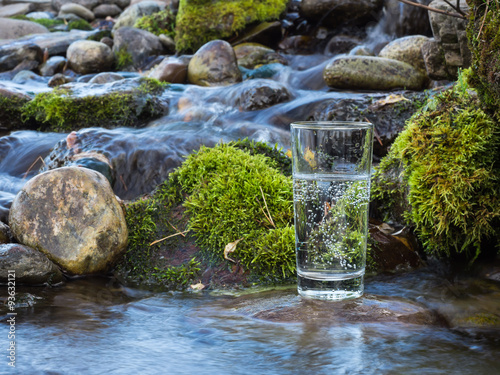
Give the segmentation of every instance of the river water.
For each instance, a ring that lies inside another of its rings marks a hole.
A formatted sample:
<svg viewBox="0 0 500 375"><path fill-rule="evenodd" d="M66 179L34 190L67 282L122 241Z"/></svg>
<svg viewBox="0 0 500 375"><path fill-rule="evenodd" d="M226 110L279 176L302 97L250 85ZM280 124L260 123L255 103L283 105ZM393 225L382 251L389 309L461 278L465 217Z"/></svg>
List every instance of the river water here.
<svg viewBox="0 0 500 375"><path fill-rule="evenodd" d="M338 307L339 303L300 304L294 285L275 290L240 296L220 294L152 292L126 288L107 278L79 279L54 288L17 289L27 307L17 309L16 339L17 351L15 374L308 374L494 374L500 371L498 356L500 341L498 331L453 327L438 319L433 325L398 321L321 319L321 315ZM476 304L481 295L453 294L452 289L436 272L426 269L397 276L379 276L366 279L366 300L388 296L399 301L412 301L440 313L456 316L463 313L463 304ZM259 313L269 310L278 311L299 306L305 319L281 321L259 317ZM394 309L396 301L386 306Z"/></svg>
<svg viewBox="0 0 500 375"><path fill-rule="evenodd" d="M430 266L417 271L367 278L365 296L353 304L309 304L298 297L295 285L246 295L223 292L182 293L156 292L126 287L111 278L101 277L75 279L55 287L17 287L18 299L16 327L16 368L7 367L7 315L3 306L0 330L0 374L333 374L500 374L499 349L500 289L498 281L472 276L468 273L446 274ZM202 144L212 145L221 140L226 141L246 137L289 148L289 122L306 119L320 102L365 97L384 98L388 93L357 93L328 91L320 75L327 59L322 55L290 57L290 65L273 79L285 85L293 95L289 101L262 110L242 112L232 103L230 91L252 83L244 82L229 88L203 88L178 86L164 95L170 102L170 113L140 129L121 128L110 130L99 128L82 129L78 133L84 147L105 154L119 173L123 186L115 182L114 191L125 200L149 191L190 153ZM65 140L68 134L18 131L0 135L0 219L6 221L11 202L23 185L41 169L53 147ZM495 320L497 324L475 324L470 318L480 316ZM406 320L405 316L415 311L427 318ZM184 96L193 104L188 110L178 104ZM372 316L370 310L376 307L379 315Z"/></svg>

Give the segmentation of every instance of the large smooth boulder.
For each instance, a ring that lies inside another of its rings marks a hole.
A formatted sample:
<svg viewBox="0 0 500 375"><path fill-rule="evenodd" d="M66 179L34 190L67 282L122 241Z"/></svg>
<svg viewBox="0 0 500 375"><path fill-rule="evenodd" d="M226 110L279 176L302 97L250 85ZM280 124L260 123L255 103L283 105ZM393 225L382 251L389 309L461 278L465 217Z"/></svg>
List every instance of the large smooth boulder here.
<svg viewBox="0 0 500 375"><path fill-rule="evenodd" d="M42 253L30 247L18 244L9 243L0 245L0 283L7 283L10 270L15 270L15 283L36 284L42 284L46 283L53 284L62 281L63 276L59 268Z"/></svg>
<svg viewBox="0 0 500 375"><path fill-rule="evenodd" d="M390 90L400 88L412 90L423 90L427 77L408 64L397 60L368 56L347 56L334 59L324 68L323 76L329 87L340 89L384 90Z"/></svg>
<svg viewBox="0 0 500 375"><path fill-rule="evenodd" d="M230 85L242 81L242 76L237 64L237 60L234 50L228 42L221 40L214 40L203 45L195 54L190 61L188 67L188 80L190 83L202 86L221 86Z"/></svg>
<svg viewBox="0 0 500 375"><path fill-rule="evenodd" d="M21 243L39 250L68 273L78 275L100 273L107 271L114 263L127 245L128 232L122 208L115 196L107 179L100 173L89 169L77 167L64 167L40 174L28 181L13 201L10 212L9 223L13 236Z"/></svg>
<svg viewBox="0 0 500 375"><path fill-rule="evenodd" d="M5 39L17 39L24 36L34 34L38 34L49 33L49 30L45 27L37 23L29 21L12 19L6 18L0 18L0 40Z"/></svg>
<svg viewBox="0 0 500 375"><path fill-rule="evenodd" d="M410 36L399 38L389 43L380 51L378 56L384 58L392 59L408 63L418 70L423 74L427 74L426 68L421 49L424 44L431 39L422 35L413 35Z"/></svg>
<svg viewBox="0 0 500 375"><path fill-rule="evenodd" d="M70 45L67 51L67 57L70 68L76 72L82 74L86 74L100 72L110 69L114 61L114 56L111 49L106 44L99 42L87 40L82 40L74 42Z"/></svg>

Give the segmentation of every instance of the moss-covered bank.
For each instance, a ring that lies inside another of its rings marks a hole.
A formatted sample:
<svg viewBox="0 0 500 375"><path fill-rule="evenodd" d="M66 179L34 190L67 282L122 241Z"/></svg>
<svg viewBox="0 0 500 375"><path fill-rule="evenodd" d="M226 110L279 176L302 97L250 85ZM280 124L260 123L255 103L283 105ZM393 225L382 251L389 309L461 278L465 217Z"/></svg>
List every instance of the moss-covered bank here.
<svg viewBox="0 0 500 375"><path fill-rule="evenodd" d="M401 213L404 220L414 226L428 253L446 256L461 254L473 260L482 252L490 252L500 241L500 135L498 124L481 109L481 104L476 94L466 83L468 71L461 74L455 86L432 99L408 121L406 129L398 136L387 157L383 159L374 177L373 197L387 214Z"/></svg>
<svg viewBox="0 0 500 375"><path fill-rule="evenodd" d="M218 0L214 1L208 0L180 0L179 9L176 19L175 35L176 47L177 51L195 51L204 44L212 40L229 38L245 28L248 24L270 20L277 19L286 8L288 0L258 0L254 1L246 0Z"/></svg>

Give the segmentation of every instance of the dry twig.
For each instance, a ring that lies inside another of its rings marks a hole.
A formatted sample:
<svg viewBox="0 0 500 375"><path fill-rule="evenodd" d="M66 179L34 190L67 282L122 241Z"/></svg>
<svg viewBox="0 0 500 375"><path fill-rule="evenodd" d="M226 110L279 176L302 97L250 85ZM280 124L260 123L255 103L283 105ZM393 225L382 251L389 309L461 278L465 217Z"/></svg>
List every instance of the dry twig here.
<svg viewBox="0 0 500 375"><path fill-rule="evenodd" d="M180 235L184 235L186 233L190 231L188 230L187 230L183 232L180 232L170 235L158 240L154 241L153 242L148 245L151 246L155 244L165 240L172 237Z"/></svg>
<svg viewBox="0 0 500 375"><path fill-rule="evenodd" d="M264 215L271 225L275 228L276 228L275 224L273 220L267 205L267 203L262 189L263 188L259 186L264 202L266 210L267 210L267 216L263 209L261 205L259 200L257 200L262 211Z"/></svg>
<svg viewBox="0 0 500 375"><path fill-rule="evenodd" d="M28 174L37 162L40 160L45 167L45 164L43 158L40 156L38 156L38 157L30 166L23 176L23 180L24 179L26 178Z"/></svg>

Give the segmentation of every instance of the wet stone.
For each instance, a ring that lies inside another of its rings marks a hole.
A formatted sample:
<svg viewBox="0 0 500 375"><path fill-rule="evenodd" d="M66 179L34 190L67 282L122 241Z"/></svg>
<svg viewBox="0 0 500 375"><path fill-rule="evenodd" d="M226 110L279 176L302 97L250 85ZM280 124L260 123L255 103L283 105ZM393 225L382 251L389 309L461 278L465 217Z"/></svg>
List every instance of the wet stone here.
<svg viewBox="0 0 500 375"><path fill-rule="evenodd" d="M188 80L190 83L202 86L224 86L233 84L242 81L242 75L238 68L236 56L234 50L228 42L220 40L214 40L203 45L195 54L190 61L188 67Z"/></svg>
<svg viewBox="0 0 500 375"><path fill-rule="evenodd" d="M275 63L279 63L285 65L287 64L287 60L281 55L272 49L260 44L254 43L242 43L244 44L237 45L234 49L238 63L238 65L247 69L254 69L259 66L264 65Z"/></svg>
<svg viewBox="0 0 500 375"><path fill-rule="evenodd" d="M384 90L402 89L403 88L411 90L421 90L424 86L426 82L426 76L409 64L396 60L378 57L364 56L348 56L334 59L324 68L324 78L329 87L340 89Z"/></svg>
<svg viewBox="0 0 500 375"><path fill-rule="evenodd" d="M62 73L63 70L67 62L67 61L64 57L60 56L53 56L50 58L44 63L39 67L40 75L45 76L53 76L58 73Z"/></svg>
<svg viewBox="0 0 500 375"><path fill-rule="evenodd" d="M249 111L263 109L287 101L291 99L291 94L285 86L278 82L262 79L254 79L256 80L249 81L239 87L239 91L235 105L241 109L239 110Z"/></svg>
<svg viewBox="0 0 500 375"><path fill-rule="evenodd" d="M63 278L62 274L58 267L48 259L45 255L34 249L23 245L13 243L0 245L0 283L5 283L8 279L8 270L15 270L15 281L19 283L34 284L42 284L46 283L53 284L60 282Z"/></svg>
<svg viewBox="0 0 500 375"><path fill-rule="evenodd" d="M10 209L9 224L14 237L22 244L36 248L70 274L79 275L102 273L110 269L127 245L128 232L122 208L105 177L100 173L86 168L72 167L65 167L39 174L26 183L14 200Z"/></svg>
<svg viewBox="0 0 500 375"><path fill-rule="evenodd" d="M271 291L247 295L223 302L223 307L259 319L281 323L304 323L328 326L333 326L352 323L372 323L389 322L422 325L441 325L441 319L432 311L422 305L400 297L393 297L370 294L366 294L357 299L336 302L305 299L297 295L295 291Z"/></svg>
<svg viewBox="0 0 500 375"><path fill-rule="evenodd" d="M83 74L105 71L111 67L114 61L114 57L110 48L106 44L87 40L85 41L76 41L70 45L67 51L67 57L69 65L75 72Z"/></svg>
<svg viewBox="0 0 500 375"><path fill-rule="evenodd" d="M9 228L7 225L0 221L0 244L5 244L11 242L12 238L11 237L11 233Z"/></svg>

